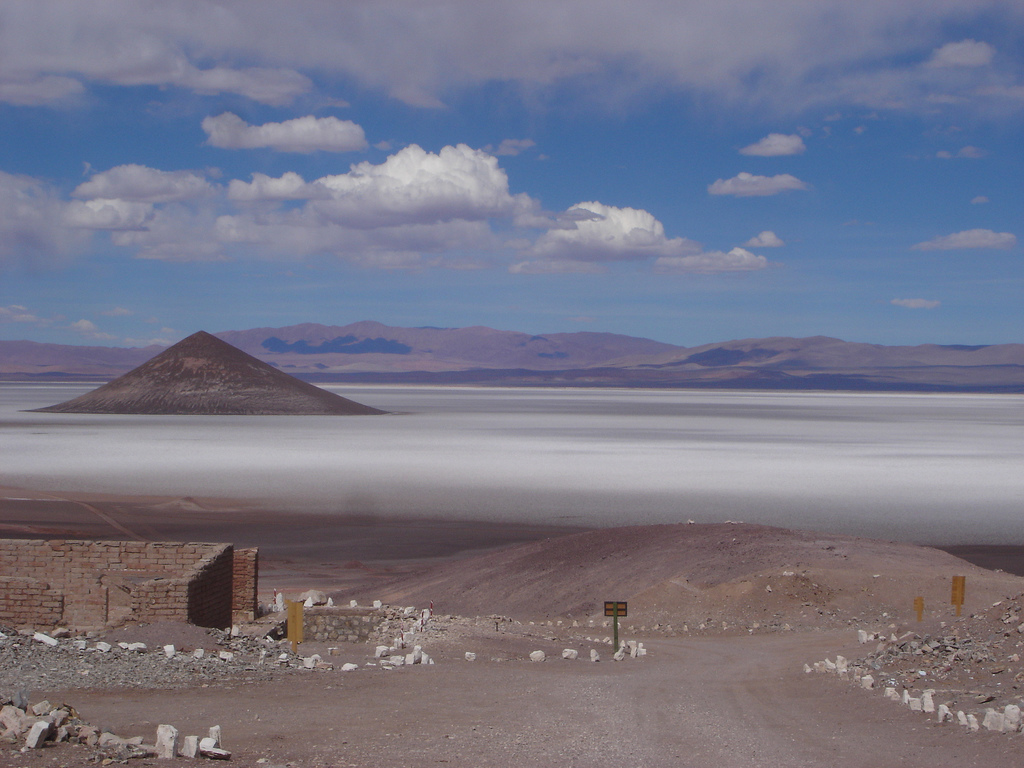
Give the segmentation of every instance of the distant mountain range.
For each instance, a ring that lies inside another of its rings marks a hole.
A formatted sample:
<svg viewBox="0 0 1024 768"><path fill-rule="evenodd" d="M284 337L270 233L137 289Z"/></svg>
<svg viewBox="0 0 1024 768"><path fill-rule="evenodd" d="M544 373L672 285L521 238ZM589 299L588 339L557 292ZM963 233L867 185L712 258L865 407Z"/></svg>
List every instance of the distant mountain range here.
<svg viewBox="0 0 1024 768"><path fill-rule="evenodd" d="M287 373L312 382L329 382L656 387L717 387L721 388L1010 392L1024 392L1024 344L887 346L849 342L827 337L794 338L778 337L721 342L688 348L635 337L606 333L585 332L536 335L478 327L456 328L402 328L366 321L343 326L311 324L221 332L215 336ZM127 348L71 346L20 341L0 341L0 379L113 379L160 353L165 347Z"/></svg>

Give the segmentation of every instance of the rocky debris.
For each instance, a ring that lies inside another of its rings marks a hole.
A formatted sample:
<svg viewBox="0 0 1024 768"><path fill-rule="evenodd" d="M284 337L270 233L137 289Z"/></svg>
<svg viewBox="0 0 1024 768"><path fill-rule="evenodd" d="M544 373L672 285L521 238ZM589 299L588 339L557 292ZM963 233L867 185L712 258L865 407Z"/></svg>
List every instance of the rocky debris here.
<svg viewBox="0 0 1024 768"><path fill-rule="evenodd" d="M940 622L937 633L898 632L896 625L889 625L889 633L857 630L860 643L878 641L875 649L864 658L850 662L840 656L834 661L826 659L804 667L806 672L833 673L870 690L882 679L885 698L901 703L913 710L934 716L938 723L956 722L970 731L1020 732L1022 728L1021 711L1024 699L1024 594L997 602L986 609L950 622Z"/></svg>

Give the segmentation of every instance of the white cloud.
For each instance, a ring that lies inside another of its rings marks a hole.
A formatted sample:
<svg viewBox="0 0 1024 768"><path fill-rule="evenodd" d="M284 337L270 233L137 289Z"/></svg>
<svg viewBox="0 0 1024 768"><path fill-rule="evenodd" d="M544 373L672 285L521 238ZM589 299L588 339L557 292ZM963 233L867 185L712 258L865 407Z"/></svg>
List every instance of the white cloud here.
<svg viewBox="0 0 1024 768"><path fill-rule="evenodd" d="M209 195L213 192L211 185L203 178L190 171L163 171L136 164L128 164L115 167L107 171L95 174L90 180L81 184L73 191L72 196L82 199L101 199L151 203L159 203L192 199Z"/></svg>
<svg viewBox="0 0 1024 768"><path fill-rule="evenodd" d="M0 80L0 101L20 106L37 106L59 101L68 97L78 95L84 91L84 86L77 80L62 76L44 75L25 80Z"/></svg>
<svg viewBox="0 0 1024 768"><path fill-rule="evenodd" d="M519 154L526 150L536 146L535 140L527 139L504 139L493 153L497 156L514 156Z"/></svg>
<svg viewBox="0 0 1024 768"><path fill-rule="evenodd" d="M739 247L734 247L729 252L715 251L705 252L688 256L666 256L658 258L654 264L654 272L661 274L703 274L754 271L766 268L768 263L766 258Z"/></svg>
<svg viewBox="0 0 1024 768"><path fill-rule="evenodd" d="M127 308L118 306L112 308L109 310L101 311L100 314L104 316L113 317L117 317L130 316L135 315L133 311Z"/></svg>
<svg viewBox="0 0 1024 768"><path fill-rule="evenodd" d="M227 196L229 200L241 202L299 200L331 197L331 193L323 186L315 183L311 184L305 182L300 175L294 172L287 172L277 179L261 173L253 173L251 182L245 182L236 179L229 182Z"/></svg>
<svg viewBox="0 0 1024 768"><path fill-rule="evenodd" d="M41 318L24 306L20 305L10 305L6 306L0 306L0 322L10 322L21 323L44 326L52 324L55 320L53 319Z"/></svg>
<svg viewBox="0 0 1024 768"><path fill-rule="evenodd" d="M941 159L963 158L974 159L985 157L987 153L983 150L977 147L970 145L966 145L956 152L955 154L944 150L937 152L936 156Z"/></svg>
<svg viewBox="0 0 1024 768"><path fill-rule="evenodd" d="M209 116L202 121L202 127L209 137L207 144L221 148L238 149L269 148L285 152L309 153L314 151L345 152L361 150L368 146L363 129L356 123L331 116L322 118L306 116L277 123L267 123L257 126L249 124L230 111L215 117Z"/></svg>
<svg viewBox="0 0 1024 768"><path fill-rule="evenodd" d="M93 322L86 319L81 319L70 324L70 327L75 330L84 333L93 333L99 330Z"/></svg>
<svg viewBox="0 0 1024 768"><path fill-rule="evenodd" d="M462 144L442 148L437 154L427 152L416 145L411 145L390 156L380 165L363 162L352 166L349 173L321 178L316 182L328 190L329 199L310 201L305 212L313 218L357 229L366 229L390 225L425 224L459 219L472 221L507 215L532 206L526 195L511 196L507 176L493 156Z"/></svg>
<svg viewBox="0 0 1024 768"><path fill-rule="evenodd" d="M979 195L971 199L971 204L984 204L990 202L989 198L987 196Z"/></svg>
<svg viewBox="0 0 1024 768"><path fill-rule="evenodd" d="M781 247L785 245L784 241L780 238L772 231L766 230L753 237L742 245L749 247L761 248L770 247Z"/></svg>
<svg viewBox="0 0 1024 768"><path fill-rule="evenodd" d="M966 39L962 41L948 43L935 50L927 65L931 67L979 67L989 65L992 61L995 50L990 44L972 39Z"/></svg>
<svg viewBox="0 0 1024 768"><path fill-rule="evenodd" d="M154 214L152 203L130 202L119 199L98 198L85 201L72 201L66 206L64 219L67 225L74 228L105 230L124 230L143 229Z"/></svg>
<svg viewBox="0 0 1024 768"><path fill-rule="evenodd" d="M509 266L508 271L513 274L537 274L541 275L564 274L602 274L607 272L607 265L590 262L569 260L536 260L516 263Z"/></svg>
<svg viewBox="0 0 1024 768"><path fill-rule="evenodd" d="M530 255L557 261L579 261L602 262L651 258L659 256L682 255L699 252L699 244L683 238L667 238L662 223L646 210L610 206L594 201L579 203L567 212L575 219L564 223L562 228L552 229L540 236L529 251Z"/></svg>
<svg viewBox="0 0 1024 768"><path fill-rule="evenodd" d="M50 264L59 260L85 242L84 233L66 227L63 220L65 204L50 187L38 180L27 176L8 174L0 170L0 267L10 263Z"/></svg>
<svg viewBox="0 0 1024 768"><path fill-rule="evenodd" d="M736 176L727 180L719 179L708 186L708 192L713 195L733 195L742 197L751 196L768 196L791 190L805 190L810 187L804 182L789 174L781 174L769 177L751 174L747 172L741 172Z"/></svg>
<svg viewBox="0 0 1024 768"><path fill-rule="evenodd" d="M746 155L768 157L800 154L805 151L806 147L800 135L794 134L789 135L776 133L772 133L753 144L740 148L739 153Z"/></svg>
<svg viewBox="0 0 1024 768"><path fill-rule="evenodd" d="M910 309L933 309L939 307L942 302L935 300L931 300L920 298L896 298L891 300L891 305L899 306Z"/></svg>
<svg viewBox="0 0 1024 768"><path fill-rule="evenodd" d="M924 251L933 250L981 249L1005 249L1012 248L1018 241L1014 234L1006 232L1000 233L987 229L972 229L935 238L914 245L911 249Z"/></svg>

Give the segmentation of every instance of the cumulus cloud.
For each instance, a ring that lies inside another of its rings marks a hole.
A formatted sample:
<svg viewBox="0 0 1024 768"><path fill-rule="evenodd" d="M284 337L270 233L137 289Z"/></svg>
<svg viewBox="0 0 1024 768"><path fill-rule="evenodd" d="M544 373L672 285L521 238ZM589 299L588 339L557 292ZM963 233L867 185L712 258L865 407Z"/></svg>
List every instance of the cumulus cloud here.
<svg viewBox="0 0 1024 768"><path fill-rule="evenodd" d="M99 198L85 201L71 201L65 209L64 220L67 225L74 228L101 230L124 230L143 229L153 215L153 204L143 202L133 202L117 199Z"/></svg>
<svg viewBox="0 0 1024 768"><path fill-rule="evenodd" d="M990 202L989 197L982 195L978 195L971 199L971 204L984 204Z"/></svg>
<svg viewBox="0 0 1024 768"><path fill-rule="evenodd" d="M664 256L657 259L654 264L654 272L661 274L710 274L714 273L756 271L767 267L768 263L766 258L739 247L734 247L728 252L712 251L686 256Z"/></svg>
<svg viewBox="0 0 1024 768"><path fill-rule="evenodd" d="M794 134L789 135L776 133L771 133L757 142L740 149L740 153L746 155L768 157L800 154L805 151L806 147L801 136Z"/></svg>
<svg viewBox="0 0 1024 768"><path fill-rule="evenodd" d="M708 186L708 192L713 195L732 195L740 197L755 196L768 196L777 194L785 191L809 189L809 185L790 174L779 174L771 177L756 175L746 172L741 172L735 177L728 179L719 179Z"/></svg>
<svg viewBox="0 0 1024 768"><path fill-rule="evenodd" d="M530 250L530 254L552 260L602 262L643 259L661 256L674 256L700 252L699 244L681 237L667 238L662 223L646 210L609 206L593 200L577 204L568 212L573 218L561 228L549 230L539 237Z"/></svg>
<svg viewBox="0 0 1024 768"><path fill-rule="evenodd" d="M43 75L24 80L13 79L5 80L0 80L0 102L21 106L36 106L58 101L81 93L85 90L83 85L77 80L67 77L51 75Z"/></svg>
<svg viewBox="0 0 1024 768"><path fill-rule="evenodd" d="M942 302L935 300L931 300L920 298L897 298L890 300L892 305L898 306L910 309L933 309L939 307Z"/></svg>
<svg viewBox="0 0 1024 768"><path fill-rule="evenodd" d="M266 123L262 125L251 125L230 111L215 117L209 116L202 121L202 127L208 136L208 144L221 148L238 149L269 148L285 152L310 153L315 151L344 152L363 150L368 146L363 129L354 122L333 117L316 118L310 115L277 123Z"/></svg>
<svg viewBox="0 0 1024 768"><path fill-rule="evenodd" d="M443 147L436 155L413 144L388 157L383 163L375 165L367 161L352 166L349 173L323 177L316 182L330 193L327 199L310 201L306 213L321 220L359 229L401 224L423 224L460 219L472 221L507 215L533 206L526 195L510 195L507 176L493 156L464 144Z"/></svg>
<svg viewBox="0 0 1024 768"><path fill-rule="evenodd" d="M330 197L331 193L324 186L315 183L309 184L296 172L287 172L277 179L261 173L253 173L251 183L235 179L229 182L227 195L230 200L241 202L301 200Z"/></svg>
<svg viewBox="0 0 1024 768"><path fill-rule="evenodd" d="M56 319L49 319L40 317L31 311L27 307L20 305L10 305L6 306L0 306L0 322L11 322L45 326L53 323Z"/></svg>
<svg viewBox="0 0 1024 768"><path fill-rule="evenodd" d="M85 233L65 227L63 218L66 205L52 189L41 181L27 176L10 174L0 171L0 267L9 264L43 264L55 262L85 242Z"/></svg>
<svg viewBox="0 0 1024 768"><path fill-rule="evenodd" d="M927 65L931 67L978 67L990 65L994 56L995 50L990 44L972 39L966 39L962 41L948 43L935 50Z"/></svg>
<svg viewBox="0 0 1024 768"><path fill-rule="evenodd" d="M987 229L972 229L938 237L913 245L912 249L925 251L936 250L983 249L1008 249L1016 245L1017 239L1014 234L1007 232L997 232Z"/></svg>
<svg viewBox="0 0 1024 768"><path fill-rule="evenodd" d="M749 247L762 248L767 247L781 247L785 245L784 241L780 238L772 231L766 230L751 238L742 245Z"/></svg>
<svg viewBox="0 0 1024 768"><path fill-rule="evenodd" d="M90 180L81 184L73 191L72 196L81 199L101 199L148 203L161 203L192 199L209 195L213 191L211 185L203 178L190 171L163 171L136 164L128 164L115 167L107 171L95 174Z"/></svg>

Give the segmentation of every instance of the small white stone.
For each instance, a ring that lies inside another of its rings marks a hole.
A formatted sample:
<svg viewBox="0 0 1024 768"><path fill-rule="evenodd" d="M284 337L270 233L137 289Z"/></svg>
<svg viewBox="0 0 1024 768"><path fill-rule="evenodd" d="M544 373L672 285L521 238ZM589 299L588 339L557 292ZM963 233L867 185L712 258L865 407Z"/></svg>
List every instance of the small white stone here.
<svg viewBox="0 0 1024 768"><path fill-rule="evenodd" d="M1004 709L1004 730L1014 732L1020 729L1021 723L1021 709L1019 705L1013 704L1008 704Z"/></svg>
<svg viewBox="0 0 1024 768"><path fill-rule="evenodd" d="M531 661L536 662L542 662L546 660L546 656L545 652L541 650L537 650L530 653L529 657Z"/></svg>
<svg viewBox="0 0 1024 768"><path fill-rule="evenodd" d="M112 651L112 645L108 643L103 641L99 641L94 645L94 649L100 652L106 653Z"/></svg>
<svg viewBox="0 0 1024 768"><path fill-rule="evenodd" d="M907 704L912 711L922 711L922 701L920 697L909 697Z"/></svg>
<svg viewBox="0 0 1024 768"><path fill-rule="evenodd" d="M591 662L600 662L600 655L596 649L590 649L590 658Z"/></svg>
<svg viewBox="0 0 1024 768"><path fill-rule="evenodd" d="M357 608L358 606L358 601L354 599L350 601L349 607L352 608Z"/></svg>
<svg viewBox="0 0 1024 768"><path fill-rule="evenodd" d="M980 729L980 725L975 715L972 713L967 715L967 727L972 731L977 731Z"/></svg>
<svg viewBox="0 0 1024 768"><path fill-rule="evenodd" d="M187 758L197 758L199 755L199 737L195 735L190 735L183 739L180 751L181 756Z"/></svg>
<svg viewBox="0 0 1024 768"><path fill-rule="evenodd" d="M374 600L372 604L373 608L378 610L382 608L383 605L381 600Z"/></svg>
<svg viewBox="0 0 1024 768"><path fill-rule="evenodd" d="M625 651L621 648L614 653L612 657L614 661L622 661L625 657Z"/></svg>
<svg viewBox="0 0 1024 768"><path fill-rule="evenodd" d="M175 647L173 644L163 645L163 652L167 658L174 658L176 651Z"/></svg>
<svg viewBox="0 0 1024 768"><path fill-rule="evenodd" d="M41 748L50 732L51 725L48 721L42 720L34 723L29 730L26 740L26 747L29 749L37 749Z"/></svg>
<svg viewBox="0 0 1024 768"><path fill-rule="evenodd" d="M962 710L957 710L956 716L958 723L963 726L968 726L969 722L967 717Z"/></svg>
<svg viewBox="0 0 1024 768"><path fill-rule="evenodd" d="M380 658L386 655L390 650L388 646L382 645L377 645L375 652L375 658Z"/></svg>
<svg viewBox="0 0 1024 768"><path fill-rule="evenodd" d="M475 653L466 651L468 652L465 652L465 659L468 661L475 661L477 657Z"/></svg>
<svg viewBox="0 0 1024 768"><path fill-rule="evenodd" d="M886 687L884 690L884 698L896 701L900 701L901 697L894 687Z"/></svg>
<svg viewBox="0 0 1024 768"><path fill-rule="evenodd" d="M316 664L322 660L322 657L318 654L314 654L310 656L303 658L303 666L307 669L312 669L316 667Z"/></svg>
<svg viewBox="0 0 1024 768"><path fill-rule="evenodd" d="M576 660L578 657L578 650L570 648L563 649L563 650L561 655L563 659L572 660Z"/></svg>
<svg viewBox="0 0 1024 768"><path fill-rule="evenodd" d="M87 649L88 645L87 641L83 639L77 639L73 641L73 646L76 650L83 651Z"/></svg>
<svg viewBox="0 0 1024 768"><path fill-rule="evenodd" d="M195 659L202 659L205 654L205 650L202 648L198 648L193 651L192 656Z"/></svg>
<svg viewBox="0 0 1024 768"><path fill-rule="evenodd" d="M861 629L857 631L858 637L858 642L861 644L866 644L869 640L868 633L864 630Z"/></svg>
<svg viewBox="0 0 1024 768"><path fill-rule="evenodd" d="M345 672L349 672L354 671L358 669L358 665L354 663L346 663L341 666L341 671Z"/></svg>
<svg viewBox="0 0 1024 768"><path fill-rule="evenodd" d="M52 647L56 646L60 643L58 640L42 632L35 632L32 637L36 641Z"/></svg>
<svg viewBox="0 0 1024 768"><path fill-rule="evenodd" d="M865 675L860 678L860 684L863 688L868 690L873 689L874 685L874 680L873 676L869 675Z"/></svg>
<svg viewBox="0 0 1024 768"><path fill-rule="evenodd" d="M981 725L987 730L1001 732L1004 730L1005 720L1003 713L991 708L987 708Z"/></svg>
<svg viewBox="0 0 1024 768"><path fill-rule="evenodd" d="M308 608L309 607L313 607L314 605L314 601L313 597L307 597L303 602L303 606Z"/></svg>
<svg viewBox="0 0 1024 768"><path fill-rule="evenodd" d="M227 651L220 651L218 654L218 658L224 661L232 661L234 658L234 653Z"/></svg>
<svg viewBox="0 0 1024 768"><path fill-rule="evenodd" d="M937 714L936 718L937 722L942 723L948 720L952 721L953 717L952 713L946 704L940 704L937 709Z"/></svg>
<svg viewBox="0 0 1024 768"><path fill-rule="evenodd" d="M935 712L936 707L933 700L934 690L929 689L922 693L922 711L929 713Z"/></svg>

